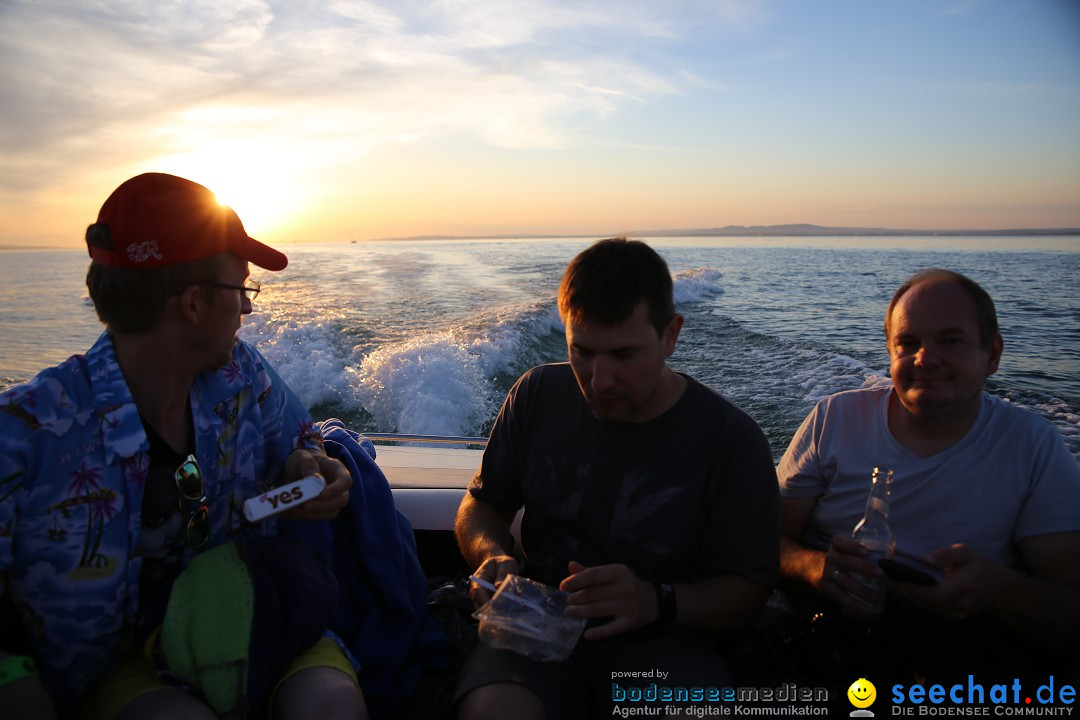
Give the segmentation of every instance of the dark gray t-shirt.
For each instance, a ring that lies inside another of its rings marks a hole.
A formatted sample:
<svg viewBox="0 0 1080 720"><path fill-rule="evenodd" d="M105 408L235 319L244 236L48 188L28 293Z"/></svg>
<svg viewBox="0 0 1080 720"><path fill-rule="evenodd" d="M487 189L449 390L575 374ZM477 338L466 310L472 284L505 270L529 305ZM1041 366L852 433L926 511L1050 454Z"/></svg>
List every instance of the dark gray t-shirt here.
<svg viewBox="0 0 1080 720"><path fill-rule="evenodd" d="M779 547L779 499L775 471L767 439L753 420L723 396L689 377L683 397L665 414L644 423L614 423L597 420L585 402L568 363L540 366L525 373L511 390L496 421L481 466L468 489L478 499L510 511L525 506L521 527L526 575L556 585L568 575L567 564L573 559L587 566L623 562L645 580L686 582L732 573L753 582L771 584L778 579Z"/></svg>

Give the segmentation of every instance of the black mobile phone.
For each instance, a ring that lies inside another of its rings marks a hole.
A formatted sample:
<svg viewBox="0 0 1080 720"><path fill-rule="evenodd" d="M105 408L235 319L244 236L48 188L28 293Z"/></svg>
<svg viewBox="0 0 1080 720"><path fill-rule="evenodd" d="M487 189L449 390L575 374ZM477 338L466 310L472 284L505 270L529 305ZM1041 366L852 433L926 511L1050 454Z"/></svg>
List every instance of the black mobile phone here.
<svg viewBox="0 0 1080 720"><path fill-rule="evenodd" d="M910 582L924 586L932 586L937 584L938 580L933 576L928 573L890 558L882 558L877 561L879 565L889 577L896 580Z"/></svg>

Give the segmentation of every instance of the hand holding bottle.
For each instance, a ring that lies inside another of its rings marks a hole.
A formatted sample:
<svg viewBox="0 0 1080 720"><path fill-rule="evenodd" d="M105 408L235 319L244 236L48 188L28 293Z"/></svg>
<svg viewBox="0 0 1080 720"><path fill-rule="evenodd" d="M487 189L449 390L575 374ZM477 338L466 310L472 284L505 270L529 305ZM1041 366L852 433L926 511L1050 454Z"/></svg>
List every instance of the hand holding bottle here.
<svg viewBox="0 0 1080 720"><path fill-rule="evenodd" d="M852 533L852 539L866 550L864 557L874 566L872 571L860 572L852 576L869 592L858 592L859 588L849 588L849 592L861 602L867 602L861 613L845 605L850 615L866 617L880 616L884 610L886 587L883 571L877 566L878 560L892 557L895 549L895 538L888 521L890 486L893 474L891 469L875 467L872 472L871 485L864 516L855 527Z"/></svg>
<svg viewBox="0 0 1080 720"><path fill-rule="evenodd" d="M824 562L822 575L818 585L819 591L837 601L850 614L863 616L872 614L874 607L879 607L883 599L883 592L865 582L865 577L876 581L884 578L884 573L872 558L870 550L850 537L843 535L838 535L833 537Z"/></svg>

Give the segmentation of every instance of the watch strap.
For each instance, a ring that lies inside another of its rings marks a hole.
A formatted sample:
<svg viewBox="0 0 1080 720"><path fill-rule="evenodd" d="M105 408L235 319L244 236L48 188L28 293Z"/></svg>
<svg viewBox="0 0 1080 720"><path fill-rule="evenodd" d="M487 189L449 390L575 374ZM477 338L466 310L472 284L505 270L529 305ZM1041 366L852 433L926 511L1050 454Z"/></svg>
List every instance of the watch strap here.
<svg viewBox="0 0 1080 720"><path fill-rule="evenodd" d="M676 596L674 587L671 583L661 582L655 582L653 583L656 594L659 613L653 624L665 624L670 622L677 617L677 607Z"/></svg>
<svg viewBox="0 0 1080 720"><path fill-rule="evenodd" d="M14 682L25 677L32 677L38 675L37 670L33 659L27 656L16 655L0 660L0 686Z"/></svg>

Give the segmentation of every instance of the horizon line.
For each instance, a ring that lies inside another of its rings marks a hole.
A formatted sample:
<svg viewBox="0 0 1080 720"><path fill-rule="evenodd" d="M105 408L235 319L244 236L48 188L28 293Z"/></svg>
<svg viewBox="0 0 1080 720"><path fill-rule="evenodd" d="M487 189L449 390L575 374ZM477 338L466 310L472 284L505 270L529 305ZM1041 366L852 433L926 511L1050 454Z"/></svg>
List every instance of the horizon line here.
<svg viewBox="0 0 1080 720"><path fill-rule="evenodd" d="M346 240L287 240L286 244L313 242L334 242L349 243L391 241L494 239L518 240L529 239L636 237L789 237L880 237L919 236L923 237L1004 236L1061 236L1080 235L1080 227L1044 227L985 229L911 229L849 226L822 226L806 223L789 223L773 225L732 225L708 228L684 228L624 231L612 233L581 232L575 233L508 233L455 235L443 234L430 234L403 236L385 236ZM0 250L60 250L78 248L82 244L60 245L6 244L0 241Z"/></svg>
<svg viewBox="0 0 1080 720"><path fill-rule="evenodd" d="M805 223L789 223L773 225L729 225L720 227L638 230L603 233L586 232L576 233L503 233L483 235L462 235L432 234L405 236L388 236L367 238L350 242L407 240L512 239L570 238L579 237L754 237L758 236L779 237L848 236L856 237L895 236L998 236L1021 235L1080 235L1080 227L1045 227L982 229L911 229L849 226L822 226Z"/></svg>

